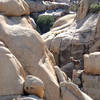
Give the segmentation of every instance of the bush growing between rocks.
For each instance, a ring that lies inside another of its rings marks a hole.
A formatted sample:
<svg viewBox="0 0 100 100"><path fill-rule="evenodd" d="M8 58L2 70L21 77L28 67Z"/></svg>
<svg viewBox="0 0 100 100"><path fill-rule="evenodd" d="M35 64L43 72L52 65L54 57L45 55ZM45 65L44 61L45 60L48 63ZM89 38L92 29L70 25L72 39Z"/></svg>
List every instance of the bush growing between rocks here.
<svg viewBox="0 0 100 100"><path fill-rule="evenodd" d="M52 26L54 22L54 20L53 16L47 15L41 15L43 16L39 16L37 20L37 24L38 28L37 30L41 32L42 34L48 32Z"/></svg>
<svg viewBox="0 0 100 100"><path fill-rule="evenodd" d="M90 7L90 12L92 13L96 13L100 11L100 4L92 4Z"/></svg>

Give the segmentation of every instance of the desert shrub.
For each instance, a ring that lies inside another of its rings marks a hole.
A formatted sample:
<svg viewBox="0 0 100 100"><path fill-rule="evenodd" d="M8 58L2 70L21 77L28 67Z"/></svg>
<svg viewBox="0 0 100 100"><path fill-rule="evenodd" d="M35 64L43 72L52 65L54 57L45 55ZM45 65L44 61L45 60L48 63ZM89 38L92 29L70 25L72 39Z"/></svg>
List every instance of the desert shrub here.
<svg viewBox="0 0 100 100"><path fill-rule="evenodd" d="M90 6L90 10L88 10L92 13L96 13L100 11L100 4L91 4Z"/></svg>
<svg viewBox="0 0 100 100"><path fill-rule="evenodd" d="M37 23L38 29L42 34L48 32L52 26L54 22L54 20L53 16L47 15L41 15L43 16L39 16L37 20Z"/></svg>

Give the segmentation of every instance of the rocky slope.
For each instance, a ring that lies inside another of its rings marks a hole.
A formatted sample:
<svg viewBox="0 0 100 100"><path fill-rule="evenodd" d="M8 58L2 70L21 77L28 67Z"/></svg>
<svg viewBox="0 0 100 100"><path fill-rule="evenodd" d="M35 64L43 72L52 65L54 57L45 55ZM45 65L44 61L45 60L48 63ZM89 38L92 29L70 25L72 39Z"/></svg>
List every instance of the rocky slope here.
<svg viewBox="0 0 100 100"><path fill-rule="evenodd" d="M80 7L76 15L76 17L74 14L70 15L67 15L59 19L55 22L53 26L54 26L49 32L43 35L42 36L42 37L45 41L46 44L49 49L53 54L55 58L57 65L59 65L63 71L68 72L66 71L72 70L72 79L77 85L81 86L82 90L92 97L95 100L99 100L100 96L100 91L97 89L100 89L99 85L100 69L99 71L100 61L99 55L100 51L100 14L99 10L97 13L91 13L90 10L91 10L90 7L92 4L98 4L100 1L96 0L82 0L80 4ZM75 63L78 60L80 60L80 68L77 67ZM70 64L70 57L73 57L77 60L74 60L74 66L72 61ZM84 57L84 54L88 54L86 55ZM83 70L84 72L81 71ZM79 70L80 69L82 70Z"/></svg>
<svg viewBox="0 0 100 100"><path fill-rule="evenodd" d="M48 49L46 45L44 40L42 39L40 35L32 26L31 21L29 16L30 12L30 5L28 4L23 0L4 0L6 1L1 0L0 3L0 55L0 78L1 76L0 85L0 100L11 100L15 99L20 100L93 100L93 99L79 89L78 86L73 83L72 82L62 70L57 66L54 58L52 54ZM89 18L88 20L90 21L94 19L93 24L91 23L91 25L87 22L83 25L80 27L87 30L85 26L87 23L90 29L90 26L94 28L98 18L98 14L90 16L89 14ZM74 22L71 26L71 22L69 23L65 23L69 26L72 27L69 31L76 29L76 25L78 23ZM58 32L56 35L59 36L59 30L61 27L59 27L59 29L56 28L51 30L54 32ZM80 46L80 44L79 37L75 37L75 43L78 42ZM69 29L67 29L62 26L62 30L60 30L61 32ZM82 42L89 38L84 39L81 35L79 36L83 39ZM72 31L71 39L72 39L74 35ZM79 35L79 31L77 30L76 30L77 34ZM81 24L79 21L78 28ZM13 4L13 9L11 8L12 6ZM59 40L58 43L60 43ZM68 37L67 40L69 39Z"/></svg>
<svg viewBox="0 0 100 100"><path fill-rule="evenodd" d="M99 27L98 22L99 24L99 19L100 13L88 13L90 3L94 3L92 1L88 3L88 1L89 0L86 0L87 2L83 1L81 4L77 14L74 18L68 15L68 17L66 14L66 19L64 19L64 16L61 20L63 21L60 21L60 19L53 25L58 27L55 27L49 32L42 36L47 44L47 45L51 52L52 51L55 56L56 62L59 63L57 62L61 63L58 65L62 66L66 64L69 60L69 57L72 56L78 59L82 59L83 55L84 54L92 51L93 46L95 46L94 43L96 43L99 39L100 38L98 34L99 34ZM63 22L66 22L62 25L59 25ZM94 47L95 49L99 47Z"/></svg>

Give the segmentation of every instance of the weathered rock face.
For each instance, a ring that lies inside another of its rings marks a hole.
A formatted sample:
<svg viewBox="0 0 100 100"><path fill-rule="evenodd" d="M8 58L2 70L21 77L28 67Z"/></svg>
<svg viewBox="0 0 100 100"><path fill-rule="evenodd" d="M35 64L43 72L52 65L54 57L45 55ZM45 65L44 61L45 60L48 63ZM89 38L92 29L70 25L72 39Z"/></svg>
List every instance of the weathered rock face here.
<svg viewBox="0 0 100 100"><path fill-rule="evenodd" d="M60 18L54 23L52 28L55 28L65 24L69 24L73 22L75 18L76 14L69 14L67 15L66 15Z"/></svg>
<svg viewBox="0 0 100 100"><path fill-rule="evenodd" d="M7 16L18 16L25 15L29 15L30 12L29 7L25 1L23 0L0 0L0 13L1 13Z"/></svg>
<svg viewBox="0 0 100 100"><path fill-rule="evenodd" d="M67 23L65 20L63 22L66 22L62 25L61 23L59 27L59 23L62 22L63 18L65 17L63 17L60 22L60 18L54 25L54 28L50 30L51 31L43 35L43 37L48 47L53 54L54 54L56 62L58 65L62 66L69 62L69 58L70 56L74 56L77 59L81 59L82 63L83 61L83 54L91 52L100 50L100 44L99 46L100 41L100 37L98 33L99 33L100 29L100 24L99 26L100 21L98 20L100 20L99 15L100 17L100 13L95 14L89 13L88 15L88 12L90 4L95 3L98 1L96 0L82 0L79 10L75 19L74 17L74 20L70 19L66 16ZM82 14L79 14L80 13Z"/></svg>
<svg viewBox="0 0 100 100"><path fill-rule="evenodd" d="M81 0L80 8L79 9L77 13L77 20L81 20L82 19L86 16L87 16L90 4L90 1L92 0Z"/></svg>
<svg viewBox="0 0 100 100"><path fill-rule="evenodd" d="M20 63L16 58L9 50L9 48L8 50L0 40L0 96L6 95L23 94L23 86L25 75L24 71Z"/></svg>
<svg viewBox="0 0 100 100"><path fill-rule="evenodd" d="M30 75L29 74L26 78L24 85L24 89L26 93L36 95L40 97L41 98L45 97L44 96L44 85L43 81L42 81L38 78L34 76Z"/></svg>
<svg viewBox="0 0 100 100"><path fill-rule="evenodd" d="M61 92L62 100L93 100L93 99L81 91L77 86L78 85L76 85L71 82L62 82L60 86L61 86Z"/></svg>
<svg viewBox="0 0 100 100"><path fill-rule="evenodd" d="M81 89L95 100L99 100L100 98L100 75L93 75L91 74L89 75L85 73L83 73L82 76L83 85L83 89Z"/></svg>
<svg viewBox="0 0 100 100"><path fill-rule="evenodd" d="M71 82L71 80L65 75L64 74L57 65L56 67L55 65L55 71L60 84L61 96L61 100L94 100L80 90L78 87L78 86Z"/></svg>
<svg viewBox="0 0 100 100"><path fill-rule="evenodd" d="M84 54L89 52L89 48L93 46L95 41L96 24L97 24L99 16L100 16L100 14L90 14L83 19L79 21L75 21L75 19L71 24L67 24L67 23L59 27L53 29L49 32L48 33L43 35L43 37L45 41L46 42L48 47L50 50L55 56L56 62L61 66L62 66L69 62L70 55L71 56L72 56L76 58L77 59L82 59L83 55Z"/></svg>
<svg viewBox="0 0 100 100"><path fill-rule="evenodd" d="M84 71L89 74L100 74L100 52L95 52L93 53L92 53L88 55L89 54L84 55Z"/></svg>
<svg viewBox="0 0 100 100"><path fill-rule="evenodd" d="M88 15L88 12L91 4L96 3L98 3L99 0L81 0L80 5L80 7L77 13L77 20L81 20L86 16Z"/></svg>
<svg viewBox="0 0 100 100"><path fill-rule="evenodd" d="M96 27L97 27L95 39L96 41L92 47L91 47L89 51L92 52L100 51L100 17L99 17Z"/></svg>
<svg viewBox="0 0 100 100"><path fill-rule="evenodd" d="M46 6L43 4L42 0L25 0L29 6L30 7L30 11L31 13L34 12L34 13L37 12L45 11L46 10Z"/></svg>
<svg viewBox="0 0 100 100"><path fill-rule="evenodd" d="M23 66L25 71L27 72L27 74L33 75L39 78L44 82L45 90L45 98L48 100L59 100L59 86L56 77L53 67L54 65L54 61L52 57L53 57L46 47L43 40L42 39L38 33L34 30L29 27L31 25L27 24L25 23L27 22L22 23L20 22L19 24L19 20L17 17L16 20L12 18L8 18L4 16L0 15L0 40L4 41L7 46L11 51L19 60ZM54 94L56 95L51 95ZM13 22L13 26L12 24Z"/></svg>
<svg viewBox="0 0 100 100"><path fill-rule="evenodd" d="M75 67L74 63L69 63L65 65L61 68L62 71L66 73L66 75L70 78L72 78L72 74L74 69L75 69Z"/></svg>
<svg viewBox="0 0 100 100"><path fill-rule="evenodd" d="M48 1L43 2L42 0L32 1L34 0L25 0L28 4L30 8L30 12L33 13L43 12L43 11L56 9L61 8L59 9L63 8L67 9L68 7L68 5L63 3L52 2Z"/></svg>

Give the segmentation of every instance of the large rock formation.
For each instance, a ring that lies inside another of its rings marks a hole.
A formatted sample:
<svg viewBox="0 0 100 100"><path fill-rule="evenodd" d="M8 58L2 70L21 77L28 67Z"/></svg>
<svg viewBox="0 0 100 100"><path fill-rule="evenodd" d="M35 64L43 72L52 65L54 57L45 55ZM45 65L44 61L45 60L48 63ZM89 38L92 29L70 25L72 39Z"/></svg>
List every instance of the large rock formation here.
<svg viewBox="0 0 100 100"><path fill-rule="evenodd" d="M60 86L61 86L61 92L62 100L94 100L91 98L80 90L77 85L76 85L71 82L62 82Z"/></svg>
<svg viewBox="0 0 100 100"><path fill-rule="evenodd" d="M54 63L52 62L54 62L51 54L46 47L44 43L44 42L40 36L36 31L32 29L30 24L28 24L27 20L22 21L22 18L16 18L12 17L10 18L0 15L0 40L4 41L4 42L11 51L19 60L23 66L25 71L29 74L39 77L44 83L45 87L45 98L48 100L59 100L59 86L56 77L53 67ZM54 94L56 95L51 95Z"/></svg>
<svg viewBox="0 0 100 100"><path fill-rule="evenodd" d="M59 67L55 66L55 71L60 84L61 94L61 100L94 100L80 90L77 85L76 85L73 83L67 78L65 76L62 71L61 71Z"/></svg>
<svg viewBox="0 0 100 100"><path fill-rule="evenodd" d="M83 73L82 76L83 85L83 89L81 89L95 100L99 100L100 98L100 83L99 85L100 81L100 75L95 75Z"/></svg>
<svg viewBox="0 0 100 100"><path fill-rule="evenodd" d="M60 70L60 68L54 66L56 65L53 56L48 49L45 44L45 43L37 31L33 29L28 16L18 17L13 17L14 16L20 16L25 14L27 13L22 14L23 13L23 9L25 9L25 5L23 4L24 5L20 4L23 6L21 14L17 14L17 12L13 12L15 13L11 15L12 17L6 17L9 16L9 15L5 13L4 12L2 16L0 12L0 40L4 42L7 48L12 52L8 53L5 53L3 49L4 55L4 57L9 57L7 67L13 67L15 63L15 68L10 70L9 69L2 69L4 68L6 67L2 66L0 67L2 68L1 70L0 68L1 74L0 76L3 80L3 78L6 79L4 76L6 75L2 72L4 72L7 70L11 73L7 73L7 78L11 75L12 75L10 78L13 80L9 82L5 83L5 79L3 85L4 87L6 83L8 87L9 87L13 88L13 87L12 83L15 85L20 82L20 81L24 76L20 66L22 65L27 75L32 75L37 77L42 80L37 80L41 83L43 81L45 89L44 94L44 100L61 100L59 99L66 100L68 99L73 100L77 100L77 98L81 100L93 100L85 94L76 86L72 83L70 85L69 79L65 74L65 73ZM50 41L50 48L51 50L55 49L57 52L57 57L61 51L62 52L64 57L64 60L62 56L60 59L62 65L64 61L65 63L66 61L66 49L69 49L68 47L73 45L74 46L75 46L73 51L77 51L77 46L79 50L83 42L85 43L89 38L91 28L94 28L98 18L98 14L94 14L87 17L85 18L89 20L86 22L84 22L84 18L81 22L74 21L72 25L69 23L61 27L58 27L61 29L55 29L51 31L51 33L55 33L57 34L53 34L53 41ZM43 87L40 94L38 94L38 89L40 89L39 85L36 84L33 86L33 80L30 80L28 83L26 79L26 83L24 88L26 92L38 95L38 96L43 97ZM23 92L17 92L17 86L14 87L14 91L16 94L20 94ZM27 98L21 98L22 100L33 99L33 100L36 98L31 98L25 97ZM73 55L75 56L80 53L75 52ZM3 64L3 60L1 56L1 66ZM36 86L36 91L34 92L34 86ZM20 63L16 60L18 59L20 61L21 65L18 64ZM7 9L4 11L8 12L10 9L9 7L8 11ZM93 20L93 21L90 25L89 22ZM65 33L69 33L68 34L67 38ZM59 32L63 33L60 36ZM69 97L69 94L74 97ZM2 83L2 81L0 81L0 86ZM8 83L12 82L10 86ZM11 65L12 63L12 66L9 65L9 61ZM73 34L75 30L76 34ZM23 87L20 87L21 91ZM27 88L29 88L29 91L27 91ZM11 93L8 90L6 92ZM56 49L51 47L56 47ZM23 81L21 85L22 86L23 85ZM86 33L90 32L87 35ZM54 43L53 46L51 43ZM18 5L17 3L15 7ZM17 65L19 65L18 69ZM3 77L4 78L1 77L3 74ZM61 93L60 95L60 91L61 89ZM39 98L35 99L39 100ZM85 38L84 33L86 36ZM13 83L13 82L17 82L16 83ZM67 28L64 27L68 26L67 27ZM11 72L15 71L14 72L14 73ZM17 85L20 86L20 85L21 84ZM87 27L88 24L88 29ZM66 47L67 44L67 48Z"/></svg>
<svg viewBox="0 0 100 100"><path fill-rule="evenodd" d="M82 15L77 14L77 16L71 23L67 23L58 27L56 27L52 29L51 30L51 31L43 35L43 37L45 41L46 42L48 47L50 50L54 55L57 63L61 66L62 66L69 62L69 57L72 56L78 59L84 60L83 59L83 54L91 52L90 51L90 50L94 44L95 42L96 44L97 40L99 40L99 36L98 38L97 33L99 30L99 25L97 25L100 14L100 13L94 13L96 14L89 13L88 15L87 10L83 10L85 14L86 13L87 13L83 18L77 19L77 18ZM98 39L96 38L95 38L97 35ZM86 1L89 2L89 0ZM90 0L91 2L93 1L91 0ZM71 19L68 20L71 21ZM99 46L98 47L99 49Z"/></svg>
<svg viewBox="0 0 100 100"><path fill-rule="evenodd" d="M1 0L0 1L0 13L1 13L8 16L18 16L25 15L29 15L29 13L30 13L28 4L23 0L3 0L5 1Z"/></svg>
<svg viewBox="0 0 100 100"><path fill-rule="evenodd" d="M86 16L87 16L90 9L91 4L95 4L99 2L100 2L99 0L81 0L79 9L77 13L77 20L81 20L82 19Z"/></svg>
<svg viewBox="0 0 100 100"><path fill-rule="evenodd" d="M95 38L96 42L94 44L90 49L89 51L91 52L100 51L100 17L99 17L96 27L97 31L96 29Z"/></svg>
<svg viewBox="0 0 100 100"><path fill-rule="evenodd" d="M68 5L64 3L52 2L48 1L36 0L38 1L30 0L25 0L28 4L30 8L30 12L32 13L36 13L41 12L48 10L52 10L60 8L60 9L63 8L67 9L68 7Z"/></svg>
<svg viewBox="0 0 100 100"><path fill-rule="evenodd" d="M94 75L100 74L100 52L95 52L93 53L92 53L88 55L89 54L84 55L84 71L89 74L96 74Z"/></svg>
<svg viewBox="0 0 100 100"><path fill-rule="evenodd" d="M96 25L98 18L99 15L97 14L91 14L87 16L86 15L85 19L82 20L77 22L78 21L74 21L71 25L69 23L69 26L65 25L64 27L64 25L60 27L58 27L50 31L49 33L45 34L44 33L43 39L44 37L46 44L47 42L48 47L53 53L55 56L56 62L62 66L66 64L67 63L68 63L70 56L74 56L75 58L80 59L80 58L82 59L83 54L84 54L89 52L89 48L92 47L94 40L95 42L95 37Z"/></svg>
<svg viewBox="0 0 100 100"><path fill-rule="evenodd" d="M29 6L30 8L30 12L32 13L35 12L33 13L38 12L45 11L46 10L46 6L43 4L42 0L25 0Z"/></svg>
<svg viewBox="0 0 100 100"><path fill-rule="evenodd" d="M26 78L25 82L24 83L24 89L26 93L36 95L42 98L44 97L44 85L43 81L36 77L31 75L28 75Z"/></svg>
<svg viewBox="0 0 100 100"><path fill-rule="evenodd" d="M16 58L9 50L10 49L6 48L4 44L2 44L4 43L0 41L0 96L9 95L14 95L23 94L23 85L25 77L25 74L21 64L20 63Z"/></svg>
<svg viewBox="0 0 100 100"><path fill-rule="evenodd" d="M61 26L65 24L69 24L73 22L76 15L77 14L69 14L67 15L66 15L60 18L56 21L54 23L52 28L55 28Z"/></svg>

